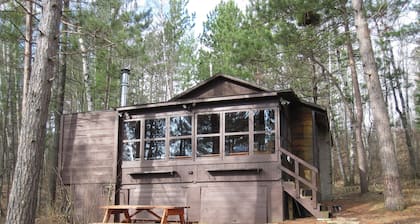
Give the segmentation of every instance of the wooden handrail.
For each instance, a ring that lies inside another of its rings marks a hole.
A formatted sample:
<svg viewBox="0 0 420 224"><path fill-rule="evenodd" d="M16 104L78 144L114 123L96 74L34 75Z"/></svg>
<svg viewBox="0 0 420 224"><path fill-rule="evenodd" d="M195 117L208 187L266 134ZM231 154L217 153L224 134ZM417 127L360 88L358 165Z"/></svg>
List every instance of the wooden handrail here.
<svg viewBox="0 0 420 224"><path fill-rule="evenodd" d="M299 196L300 198L300 183L302 183L307 186L311 188L312 194L311 202L312 202L312 207L317 208L317 193L318 189L317 184L317 180L318 168L312 165L298 157L290 152L280 148L280 153L281 151L280 157L284 154L294 160L294 171L291 170L287 168L282 165L280 167L281 170L286 173L293 177L295 182L295 190ZM300 176L299 166L300 164L311 171L311 182L310 182L306 179Z"/></svg>
<svg viewBox="0 0 420 224"><path fill-rule="evenodd" d="M305 185L306 185L312 189L318 190L317 186L312 183L308 181L304 178L300 177L299 175L295 175L295 173L286 168L282 166L281 165L280 169L288 174L292 176L296 179L303 183Z"/></svg>
<svg viewBox="0 0 420 224"><path fill-rule="evenodd" d="M285 154L290 157L294 160L299 162L299 163L317 173L318 173L318 168L317 168L311 164L307 162L290 152L282 148L280 148L280 152L283 154Z"/></svg>

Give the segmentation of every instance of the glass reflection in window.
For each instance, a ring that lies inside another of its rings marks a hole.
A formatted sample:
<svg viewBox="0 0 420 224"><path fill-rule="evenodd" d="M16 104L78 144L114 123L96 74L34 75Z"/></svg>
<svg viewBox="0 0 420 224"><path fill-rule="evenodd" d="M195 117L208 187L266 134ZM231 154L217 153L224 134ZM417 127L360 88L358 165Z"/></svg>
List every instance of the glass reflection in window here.
<svg viewBox="0 0 420 224"><path fill-rule="evenodd" d="M191 135L192 131L192 120L191 116L181 116L179 117L171 117L170 120L170 136L182 136Z"/></svg>
<svg viewBox="0 0 420 224"><path fill-rule="evenodd" d="M273 133L267 133L265 134L255 134L254 137L254 152L257 153L274 153L275 151L275 134Z"/></svg>
<svg viewBox="0 0 420 224"><path fill-rule="evenodd" d="M139 152L140 148L138 142L140 138L140 121L130 121L128 122L124 122L123 125L123 140L122 153L122 157L123 161L131 161L136 159L139 158Z"/></svg>
<svg viewBox="0 0 420 224"><path fill-rule="evenodd" d="M274 110L272 109L266 109L264 110L258 110L254 112L254 131L274 131L275 127L275 119Z"/></svg>
<svg viewBox="0 0 420 224"><path fill-rule="evenodd" d="M245 111L241 112L234 112L226 113L225 116L225 131L228 132L247 132L249 129L249 125L248 121L249 113L248 111Z"/></svg>
<svg viewBox="0 0 420 224"><path fill-rule="evenodd" d="M225 153L226 155L238 153L244 153L249 151L249 136L247 135L234 135L232 136L225 136Z"/></svg>
<svg viewBox="0 0 420 224"><path fill-rule="evenodd" d="M220 127L220 115L218 114L202 114L197 116L197 134L204 134L219 133Z"/></svg>
<svg viewBox="0 0 420 224"><path fill-rule="evenodd" d="M139 157L140 143L138 142L127 142L123 143L122 157L123 161L132 161Z"/></svg>
<svg viewBox="0 0 420 224"><path fill-rule="evenodd" d="M198 157L202 156L217 155L220 153L219 146L219 136L215 136L211 137L198 137L197 140L197 155Z"/></svg>
<svg viewBox="0 0 420 224"><path fill-rule="evenodd" d="M164 138L165 136L166 122L164 118L160 119L153 119L145 120L145 138Z"/></svg>
<svg viewBox="0 0 420 224"><path fill-rule="evenodd" d="M139 139L140 127L140 121L132 121L128 122L124 122L123 131L123 140L130 140Z"/></svg>
<svg viewBox="0 0 420 224"><path fill-rule="evenodd" d="M178 156L187 157L191 157L192 155L192 147L191 138L186 138L188 139L174 139L170 141L170 158L174 158Z"/></svg>
<svg viewBox="0 0 420 224"><path fill-rule="evenodd" d="M165 141L163 140L157 140L153 141L145 141L144 148L145 160L164 160L165 158Z"/></svg>

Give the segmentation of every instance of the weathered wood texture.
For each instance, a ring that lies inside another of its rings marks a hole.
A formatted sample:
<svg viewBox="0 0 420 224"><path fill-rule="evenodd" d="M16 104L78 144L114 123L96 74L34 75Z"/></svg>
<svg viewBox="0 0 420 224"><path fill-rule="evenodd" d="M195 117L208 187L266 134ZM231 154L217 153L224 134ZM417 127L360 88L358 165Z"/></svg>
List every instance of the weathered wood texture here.
<svg viewBox="0 0 420 224"><path fill-rule="evenodd" d="M182 206L183 205L188 205L187 214L187 218L189 222L212 223L264 223L277 221L281 221L283 217L282 204L283 194L280 182L263 183L253 182L247 182L246 184L239 182L222 182L218 183L201 183L179 184L157 184L125 185L124 187L129 193L129 204L146 204L157 205L161 204ZM139 217L143 218L151 218L146 214Z"/></svg>
<svg viewBox="0 0 420 224"><path fill-rule="evenodd" d="M115 184L75 184L70 186L70 193L73 204L73 223L87 223L96 222L102 219L104 214L100 207L106 205L114 205Z"/></svg>
<svg viewBox="0 0 420 224"><path fill-rule="evenodd" d="M319 170L319 189L321 201L332 200L332 175L331 152L331 147L330 149L331 141L331 136L329 131L328 120L327 116L322 113L315 113L315 123L314 127L315 133L314 137L315 145L315 149L317 156L317 166Z"/></svg>
<svg viewBox="0 0 420 224"><path fill-rule="evenodd" d="M222 223L267 223L267 188L263 186L246 184L248 185L242 186L238 185L229 187L203 187L201 190L201 195L202 201L200 222L205 223L215 222Z"/></svg>
<svg viewBox="0 0 420 224"><path fill-rule="evenodd" d="M63 131L61 149L61 172L63 184L101 183L106 184L116 184L117 154L117 129L118 131L117 121L118 117L116 111L104 111L100 112L94 112L63 115Z"/></svg>
<svg viewBox="0 0 420 224"><path fill-rule="evenodd" d="M246 83L241 80L234 79L230 77L228 78L222 75L220 75L213 78L209 80L203 85L199 85L192 89L187 91L180 95L173 98L173 100L188 99L200 99L218 97L222 97L239 95L259 93L265 91L265 90L256 86Z"/></svg>
<svg viewBox="0 0 420 224"><path fill-rule="evenodd" d="M302 159L311 164L315 163L314 162L313 155L313 131L312 110L306 107L299 106L292 108L291 113L292 117L291 118L292 145L292 152Z"/></svg>

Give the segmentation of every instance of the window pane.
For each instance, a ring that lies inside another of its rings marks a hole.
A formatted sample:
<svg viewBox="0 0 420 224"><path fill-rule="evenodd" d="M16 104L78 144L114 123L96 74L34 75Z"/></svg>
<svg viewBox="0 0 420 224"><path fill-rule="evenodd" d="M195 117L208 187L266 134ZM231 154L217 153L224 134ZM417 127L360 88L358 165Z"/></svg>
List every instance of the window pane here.
<svg viewBox="0 0 420 224"><path fill-rule="evenodd" d="M191 116L182 116L178 117L171 117L170 120L170 135L173 136L182 136L191 135L192 131L192 120Z"/></svg>
<svg viewBox="0 0 420 224"><path fill-rule="evenodd" d="M128 143L123 143L122 157L123 161L132 161L139 157L139 151L140 147L139 142L126 142Z"/></svg>
<svg viewBox="0 0 420 224"><path fill-rule="evenodd" d="M228 155L231 153L249 152L249 136L247 135L236 135L234 136L225 136L225 154Z"/></svg>
<svg viewBox="0 0 420 224"><path fill-rule="evenodd" d="M175 139L170 141L170 157L173 158L177 156L192 156L192 146L191 139L189 138L187 139Z"/></svg>
<svg viewBox="0 0 420 224"><path fill-rule="evenodd" d="M145 160L161 160L165 159L165 141L163 140L158 140L156 141L145 141L145 148L144 146L145 153L144 151L145 155L144 156Z"/></svg>
<svg viewBox="0 0 420 224"><path fill-rule="evenodd" d="M161 119L153 119L145 120L145 138L161 138L165 137L165 126L166 126L164 117Z"/></svg>
<svg viewBox="0 0 420 224"><path fill-rule="evenodd" d="M220 115L218 114L206 114L202 115L198 115L197 118L197 132L198 134L202 134L219 133L220 121Z"/></svg>
<svg viewBox="0 0 420 224"><path fill-rule="evenodd" d="M197 140L197 156L202 156L215 154L219 154L219 137L217 136L213 137L198 137Z"/></svg>
<svg viewBox="0 0 420 224"><path fill-rule="evenodd" d="M248 122L249 112L232 112L230 113L226 113L225 116L225 131L228 132L244 132L248 131L249 127Z"/></svg>
<svg viewBox="0 0 420 224"><path fill-rule="evenodd" d="M254 152L265 152L270 153L268 152L274 153L275 151L275 137L274 133L269 133L267 134L255 134L254 137Z"/></svg>
<svg viewBox="0 0 420 224"><path fill-rule="evenodd" d="M274 110L272 109L264 109L266 110L261 110L255 111L254 116L254 131L273 131L275 128L275 121Z"/></svg>
<svg viewBox="0 0 420 224"><path fill-rule="evenodd" d="M124 122L123 127L123 138L124 140L128 140L139 139L140 137L139 132L140 134L140 121L132 121L130 122Z"/></svg>

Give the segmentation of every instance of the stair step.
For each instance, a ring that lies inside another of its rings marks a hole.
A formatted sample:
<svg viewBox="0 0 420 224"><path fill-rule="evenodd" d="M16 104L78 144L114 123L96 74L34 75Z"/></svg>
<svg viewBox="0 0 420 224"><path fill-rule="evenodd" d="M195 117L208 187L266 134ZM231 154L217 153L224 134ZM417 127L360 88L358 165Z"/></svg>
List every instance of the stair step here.
<svg viewBox="0 0 420 224"><path fill-rule="evenodd" d="M311 198L312 200L312 190L308 189L300 189L300 197L303 198Z"/></svg>
<svg viewBox="0 0 420 224"><path fill-rule="evenodd" d="M287 187L291 187L295 188L295 182L291 181L283 181L283 186Z"/></svg>

